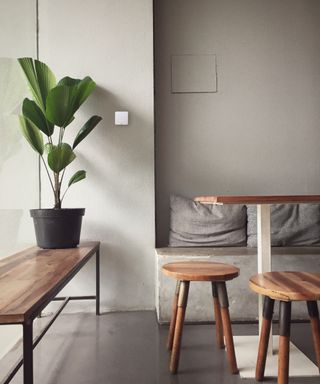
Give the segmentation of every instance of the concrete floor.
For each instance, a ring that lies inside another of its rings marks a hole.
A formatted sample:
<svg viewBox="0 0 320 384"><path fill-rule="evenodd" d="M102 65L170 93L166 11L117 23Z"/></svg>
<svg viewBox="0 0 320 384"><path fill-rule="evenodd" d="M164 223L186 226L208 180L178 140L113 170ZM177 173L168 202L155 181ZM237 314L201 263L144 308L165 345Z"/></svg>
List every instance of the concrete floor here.
<svg viewBox="0 0 320 384"><path fill-rule="evenodd" d="M178 375L173 376L168 373L168 367L169 355L165 347L168 326L157 326L155 312L143 312L110 313L96 317L93 313L73 314L61 315L35 350L34 356L35 374L35 384L126 384L130 383L149 384L232 384L241 383L250 384L256 382L251 380L241 380L239 376L229 375L225 352L216 348L215 343L214 325L186 325L184 330L183 347L181 352L180 371ZM310 330L308 324L293 324L292 329L292 340L315 362ZM254 334L258 331L256 325L234 325L234 334ZM19 352L20 347L1 361L1 374L9 366ZM319 377L307 378L290 379L290 383L309 384L319 384ZM20 371L11 383L16 384L22 384L22 375ZM267 379L267 383L276 383L276 379Z"/></svg>

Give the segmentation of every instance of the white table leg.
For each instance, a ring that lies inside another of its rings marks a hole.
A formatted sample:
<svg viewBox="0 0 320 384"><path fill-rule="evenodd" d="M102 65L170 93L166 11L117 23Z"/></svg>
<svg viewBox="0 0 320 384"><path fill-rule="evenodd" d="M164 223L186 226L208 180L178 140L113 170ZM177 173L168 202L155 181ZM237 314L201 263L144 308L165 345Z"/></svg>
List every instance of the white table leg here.
<svg viewBox="0 0 320 384"><path fill-rule="evenodd" d="M270 204L264 204L262 205L257 205L257 233L258 267L258 273L271 272L271 236L270 213Z"/></svg>
<svg viewBox="0 0 320 384"><path fill-rule="evenodd" d="M271 225L270 204L258 204L257 207L257 258L258 273L271 272L272 268L271 253ZM263 296L259 295L259 334L261 329L263 317ZM272 354L273 350L272 328L271 328L269 344L269 353Z"/></svg>

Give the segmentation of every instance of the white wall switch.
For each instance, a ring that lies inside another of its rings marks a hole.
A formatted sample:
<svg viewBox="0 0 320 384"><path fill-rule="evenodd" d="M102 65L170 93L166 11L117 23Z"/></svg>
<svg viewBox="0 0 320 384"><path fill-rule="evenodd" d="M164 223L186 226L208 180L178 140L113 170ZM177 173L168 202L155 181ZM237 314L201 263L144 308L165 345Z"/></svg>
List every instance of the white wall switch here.
<svg viewBox="0 0 320 384"><path fill-rule="evenodd" d="M128 125L128 111L116 111L115 114L115 125Z"/></svg>

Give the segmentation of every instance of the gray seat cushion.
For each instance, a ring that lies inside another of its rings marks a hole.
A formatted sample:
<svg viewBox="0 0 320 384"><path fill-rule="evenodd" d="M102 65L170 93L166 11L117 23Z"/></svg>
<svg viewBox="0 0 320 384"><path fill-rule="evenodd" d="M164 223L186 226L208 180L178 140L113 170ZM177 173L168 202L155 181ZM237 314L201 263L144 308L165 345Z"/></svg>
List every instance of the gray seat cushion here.
<svg viewBox="0 0 320 384"><path fill-rule="evenodd" d="M173 247L204 246L241 246L246 245L246 223L247 217L245 205L205 205L184 197L173 195L170 199L171 220L170 225L169 245Z"/></svg>
<svg viewBox="0 0 320 384"><path fill-rule="evenodd" d="M320 204L276 204L271 206L271 246L320 246ZM257 247L257 213L256 206L252 205L248 205L247 208L248 221L247 228L248 234L247 245L250 247Z"/></svg>

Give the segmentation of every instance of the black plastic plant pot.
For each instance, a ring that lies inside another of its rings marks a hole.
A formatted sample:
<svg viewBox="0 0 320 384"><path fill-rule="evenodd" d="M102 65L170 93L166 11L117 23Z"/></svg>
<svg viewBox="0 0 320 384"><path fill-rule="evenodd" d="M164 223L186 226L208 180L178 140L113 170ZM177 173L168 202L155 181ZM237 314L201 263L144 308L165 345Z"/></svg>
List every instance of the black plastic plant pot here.
<svg viewBox="0 0 320 384"><path fill-rule="evenodd" d="M77 209L31 209L30 212L32 218L33 218L37 243L39 247L47 249L62 248L74 248L79 244L80 238L82 219L85 212L85 208L79 208Z"/></svg>

